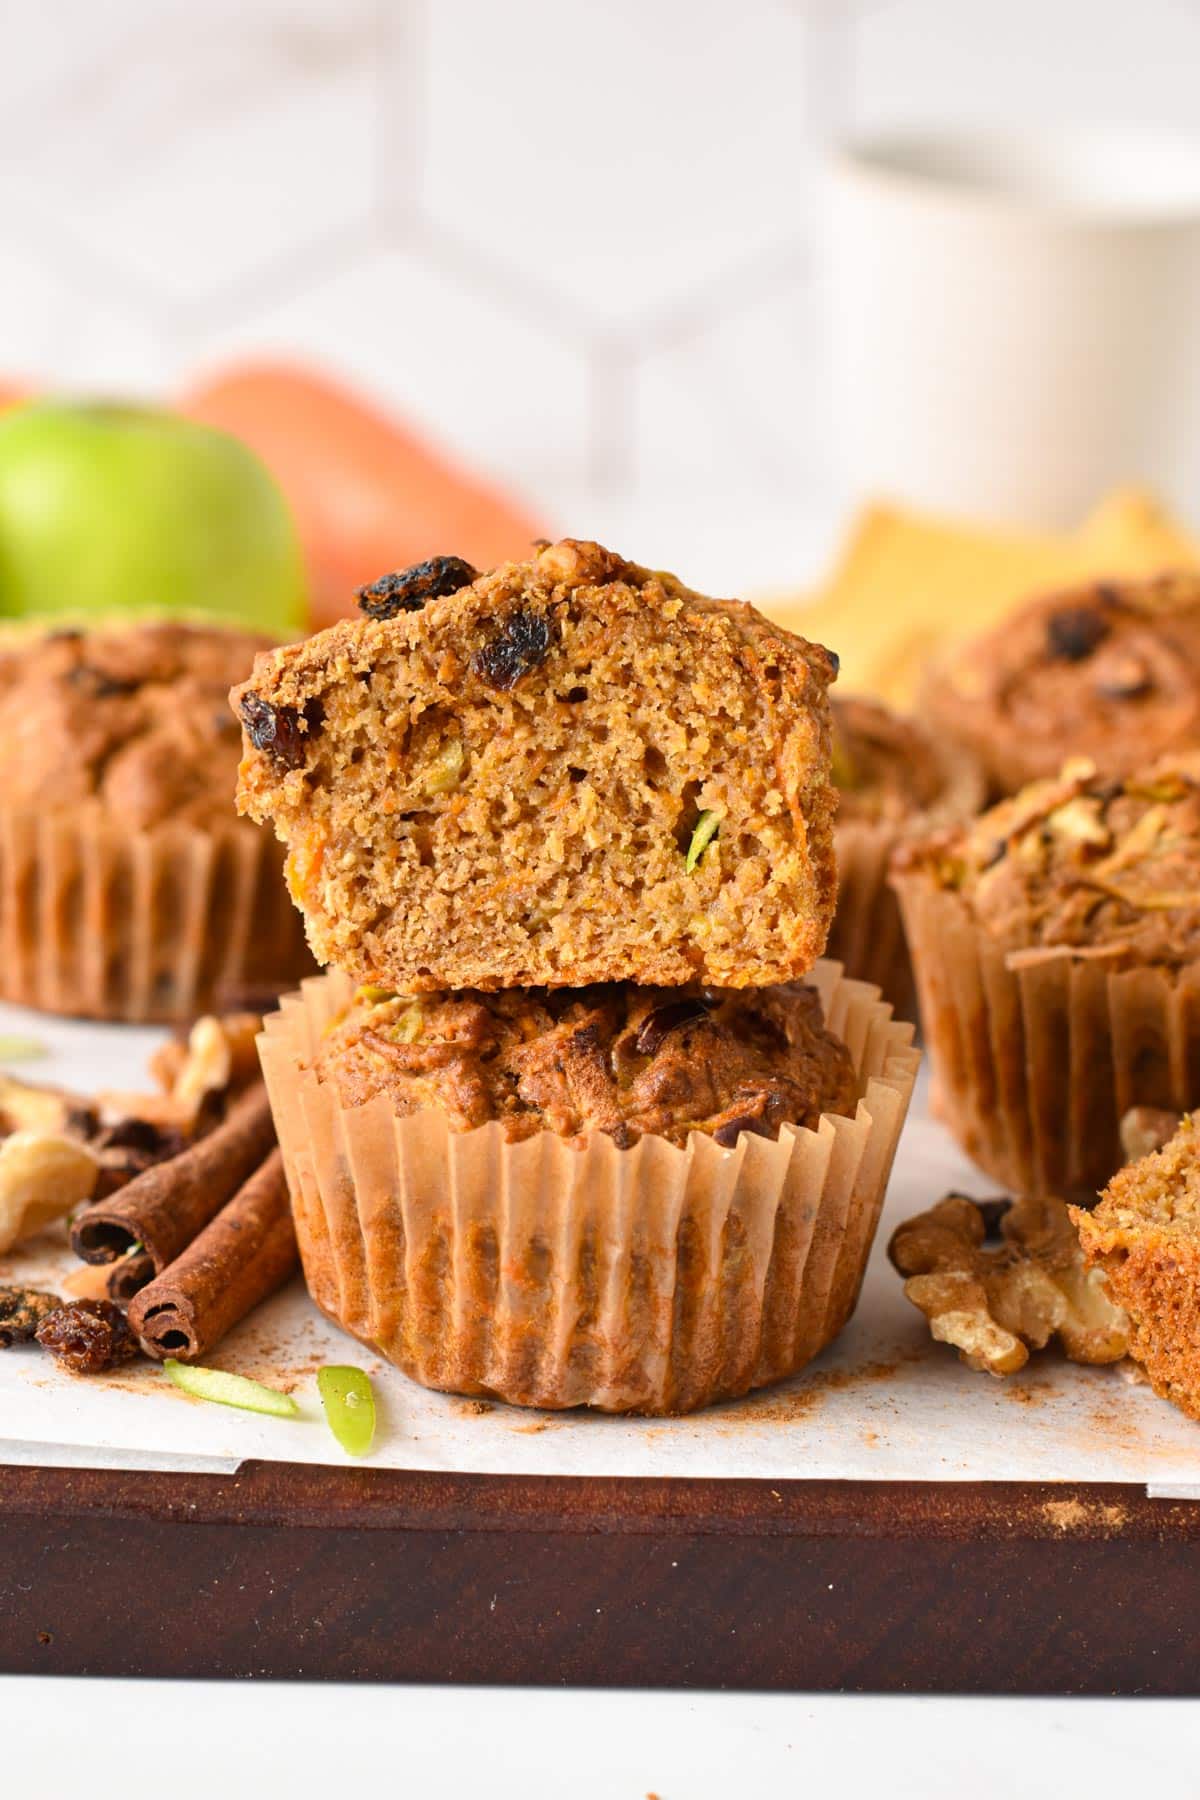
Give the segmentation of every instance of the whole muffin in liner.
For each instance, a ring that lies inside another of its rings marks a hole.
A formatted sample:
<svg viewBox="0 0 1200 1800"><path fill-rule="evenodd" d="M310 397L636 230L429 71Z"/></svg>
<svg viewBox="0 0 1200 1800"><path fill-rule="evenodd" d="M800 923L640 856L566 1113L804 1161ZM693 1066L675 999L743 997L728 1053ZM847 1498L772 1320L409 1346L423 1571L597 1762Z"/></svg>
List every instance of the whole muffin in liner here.
<svg viewBox="0 0 1200 1800"><path fill-rule="evenodd" d="M983 773L970 752L931 736L921 725L864 696L834 697L834 778L839 790L839 809L835 826L835 850L838 869L837 907L825 949L827 956L842 963L849 976L876 984L901 1018L916 1018L916 991L897 898L889 882L889 865L894 852L907 838L966 820L982 806L985 796Z"/></svg>
<svg viewBox="0 0 1200 1800"><path fill-rule="evenodd" d="M961 744L978 758L994 796L1014 794L1026 783L1054 776L1067 756L1088 756L1110 776L1121 777L1167 754L1200 742L1200 574L1180 568L1142 579L1096 582L1032 598L981 634L955 645L927 666L918 700L920 715L944 742Z"/></svg>
<svg viewBox="0 0 1200 1800"><path fill-rule="evenodd" d="M980 840L997 820L994 870L1010 824L1007 855L1034 836L1052 843L1059 829L1077 839L1080 868L1063 875L1052 896L1059 920L1049 935L1067 935L1069 912L1092 877L1106 880L1100 912L1083 913L1077 942L1014 942L1014 931L997 936L980 916L971 894L946 883L938 869L963 851L962 837L918 847L893 870L918 988L923 1031L932 1062L934 1107L965 1150L993 1178L1014 1192L1067 1197L1088 1206L1124 1161L1119 1134L1121 1116L1134 1105L1181 1112L1200 1101L1200 955L1187 946L1200 938L1200 893L1170 868L1153 875L1153 846L1145 846L1109 876L1098 859L1121 855L1121 846L1089 833L1096 818L1106 829L1113 805L1137 807L1140 820L1153 817L1155 782L1183 783L1168 809L1200 807L1200 762L1192 755L1122 784L1101 781L1089 763L1074 764L1057 783L1040 783L981 817L972 830ZM1158 838L1166 857L1200 855L1200 837L1193 826L1168 826ZM1137 903L1149 897L1156 879L1158 897L1179 899L1175 909Z"/></svg>
<svg viewBox="0 0 1200 1800"><path fill-rule="evenodd" d="M271 639L216 620L152 616L15 621L0 628L0 999L60 1013L133 1021L181 1022L214 1005L223 986L285 992L314 967L282 880L283 849L237 818L234 802L241 737L227 693Z"/></svg>
<svg viewBox="0 0 1200 1800"><path fill-rule="evenodd" d="M166 823L141 830L126 830L95 802L43 814L0 805L0 999L54 1013L133 1022L183 1022L219 1004L222 990L284 991L313 966L301 923L282 879L282 847L258 830L235 819L202 827Z"/></svg>
<svg viewBox="0 0 1200 1800"><path fill-rule="evenodd" d="M400 1118L382 1094L353 1109L309 1066L316 1042L352 997L353 984L338 972L306 983L267 1022L259 1047L289 1180L306 1279L321 1310L426 1386L552 1409L586 1405L610 1412L681 1413L797 1372L838 1333L855 1305L918 1064L910 1026L896 1023L876 992L824 962L813 973L829 1026L850 1048L861 1092L854 1119L824 1114L816 1131L784 1125L776 1141L745 1132L731 1151L694 1132L684 1150L650 1135L625 1151L597 1132L578 1150L548 1131L508 1144L498 1123L455 1134L435 1109Z"/></svg>

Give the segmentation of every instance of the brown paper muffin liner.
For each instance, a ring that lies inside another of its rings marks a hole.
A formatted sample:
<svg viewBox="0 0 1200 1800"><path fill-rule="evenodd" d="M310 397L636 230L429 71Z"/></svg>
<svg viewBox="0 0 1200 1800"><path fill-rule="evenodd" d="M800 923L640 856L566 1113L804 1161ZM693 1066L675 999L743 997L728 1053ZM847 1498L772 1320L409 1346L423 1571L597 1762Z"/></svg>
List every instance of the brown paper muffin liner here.
<svg viewBox="0 0 1200 1800"><path fill-rule="evenodd" d="M896 848L908 838L967 820L979 810L984 800L984 777L971 756L952 752L944 756L945 789L937 804L907 821L874 821L845 817L836 823L835 847L838 870L837 906L826 947L827 956L842 963L848 975L877 985L899 1019L917 1018L917 993L897 897L889 882L889 865Z"/></svg>
<svg viewBox="0 0 1200 1800"><path fill-rule="evenodd" d="M141 831L126 831L99 807L85 805L60 812L37 813L0 807L0 999L51 1012L120 1021L183 1022L212 1006L222 989L287 990L313 966L300 919L285 888L281 847L265 833L234 819L207 830L172 823Z"/></svg>
<svg viewBox="0 0 1200 1800"><path fill-rule="evenodd" d="M968 1154L991 1176L1014 1192L1059 1195L1089 1206L1123 1161L1119 1138L1120 1117L1130 1106L1143 1104L1182 1112L1200 1101L1200 962L1175 971L1146 967L1115 971L1103 956L1008 954L978 925L959 894L940 888L922 871L896 879L918 987L923 1028L932 1061L935 1109Z"/></svg>
<svg viewBox="0 0 1200 1800"><path fill-rule="evenodd" d="M730 1152L695 1132L684 1150L653 1136L622 1152L601 1132L575 1150L548 1131L509 1145L497 1123L455 1134L437 1109L398 1118L382 1095L352 1110L307 1065L323 1031L351 997L351 981L337 973L307 983L267 1020L259 1045L290 1186L306 1279L318 1306L425 1386L547 1408L589 1406L611 1412L678 1413L739 1394L797 1371L838 1333L855 1304L917 1069L911 1026L895 1023L875 992L827 962L814 972L830 1026L851 1048L862 1094L854 1119L824 1115L816 1131L785 1126L776 1142L745 1133Z"/></svg>

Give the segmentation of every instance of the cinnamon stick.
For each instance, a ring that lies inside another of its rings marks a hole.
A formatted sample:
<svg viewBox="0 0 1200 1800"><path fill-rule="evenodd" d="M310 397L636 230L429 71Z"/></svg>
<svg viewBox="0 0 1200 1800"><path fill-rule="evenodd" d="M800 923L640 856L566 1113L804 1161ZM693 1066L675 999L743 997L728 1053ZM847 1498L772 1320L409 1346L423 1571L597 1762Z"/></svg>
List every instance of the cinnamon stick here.
<svg viewBox="0 0 1200 1800"><path fill-rule="evenodd" d="M118 1303L125 1304L154 1278L156 1272L152 1258L145 1251L129 1254L114 1265L104 1265L108 1269L106 1290L107 1297Z"/></svg>
<svg viewBox="0 0 1200 1800"><path fill-rule="evenodd" d="M128 1320L148 1355L185 1361L202 1358L256 1305L283 1284L297 1265L297 1250L281 1153L277 1148L169 1268L135 1295L129 1306Z"/></svg>
<svg viewBox="0 0 1200 1800"><path fill-rule="evenodd" d="M259 1082L237 1098L223 1122L177 1156L148 1168L115 1194L82 1210L77 1216L71 1232L72 1248L85 1263L112 1263L138 1245L152 1258L156 1276L172 1263L231 1198L268 1155L276 1138L265 1087Z"/></svg>

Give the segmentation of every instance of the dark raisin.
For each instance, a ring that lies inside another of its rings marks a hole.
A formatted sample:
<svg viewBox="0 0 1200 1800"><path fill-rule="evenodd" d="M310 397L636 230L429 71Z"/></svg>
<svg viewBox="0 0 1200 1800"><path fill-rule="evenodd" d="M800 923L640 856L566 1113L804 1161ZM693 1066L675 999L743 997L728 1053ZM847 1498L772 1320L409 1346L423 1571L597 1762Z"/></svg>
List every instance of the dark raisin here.
<svg viewBox="0 0 1200 1800"><path fill-rule="evenodd" d="M1006 1197L998 1197L990 1199L973 1201L984 1221L986 1236L995 1237L1000 1235L1001 1222L1012 1206L1012 1201Z"/></svg>
<svg viewBox="0 0 1200 1800"><path fill-rule="evenodd" d="M622 1120L607 1129L608 1134L618 1149L623 1150L631 1148L638 1140L638 1136L626 1122Z"/></svg>
<svg viewBox="0 0 1200 1800"><path fill-rule="evenodd" d="M478 579L478 572L463 559L453 556L437 556L405 570L392 572L356 591L357 605L366 616L377 621L388 620L404 612L419 611L431 600L451 595Z"/></svg>
<svg viewBox="0 0 1200 1800"><path fill-rule="evenodd" d="M323 706L318 698L306 700L301 710L288 706L276 707L255 694L248 694L240 702L240 712L243 724L252 745L269 756L280 768L293 769L303 766L309 744L323 724Z"/></svg>
<svg viewBox="0 0 1200 1800"><path fill-rule="evenodd" d="M0 1287L0 1349L32 1339L41 1320L61 1308L63 1302L56 1296L39 1290L14 1287Z"/></svg>
<svg viewBox="0 0 1200 1800"><path fill-rule="evenodd" d="M727 1120L714 1131L713 1136L715 1141L723 1147L734 1147L742 1131L773 1138L775 1134L767 1120L760 1116L743 1115Z"/></svg>
<svg viewBox="0 0 1200 1800"><path fill-rule="evenodd" d="M497 690L508 690L545 659L551 643L551 624L544 615L515 609L502 623L496 635L472 655L471 667L480 678Z"/></svg>
<svg viewBox="0 0 1200 1800"><path fill-rule="evenodd" d="M1073 662L1082 661L1092 654L1110 633L1110 623L1096 606L1082 605L1065 608L1051 615L1046 624L1046 635L1049 654L1056 658Z"/></svg>
<svg viewBox="0 0 1200 1800"><path fill-rule="evenodd" d="M654 1056L672 1032L708 1016L708 1006L701 998L687 997L655 1007L642 1021L636 1040L636 1050L644 1056Z"/></svg>
<svg viewBox="0 0 1200 1800"><path fill-rule="evenodd" d="M90 700L101 700L129 695L137 691L140 685L139 681L117 677L87 664L79 664L69 672L66 678L71 685L84 691Z"/></svg>
<svg viewBox="0 0 1200 1800"><path fill-rule="evenodd" d="M83 1375L100 1373L132 1358L138 1351L138 1344L121 1309L109 1300L79 1300L60 1307L41 1320L35 1331L36 1340L71 1371Z"/></svg>

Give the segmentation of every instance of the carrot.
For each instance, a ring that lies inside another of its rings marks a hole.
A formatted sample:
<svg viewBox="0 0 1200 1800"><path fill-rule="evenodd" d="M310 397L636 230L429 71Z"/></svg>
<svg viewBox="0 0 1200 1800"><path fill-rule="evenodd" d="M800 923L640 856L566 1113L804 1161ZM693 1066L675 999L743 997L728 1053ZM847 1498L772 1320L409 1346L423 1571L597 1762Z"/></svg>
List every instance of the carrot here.
<svg viewBox="0 0 1200 1800"><path fill-rule="evenodd" d="M531 539L544 534L537 520L477 478L462 471L426 441L328 378L283 364L247 364L196 385L182 399L184 413L238 437L255 449L274 473L292 507L308 560L314 627L354 612L353 590L383 574L440 554L460 555L480 569L528 554Z"/></svg>
<svg viewBox="0 0 1200 1800"><path fill-rule="evenodd" d="M0 413L17 404L31 397L30 391L4 380L0 380Z"/></svg>

